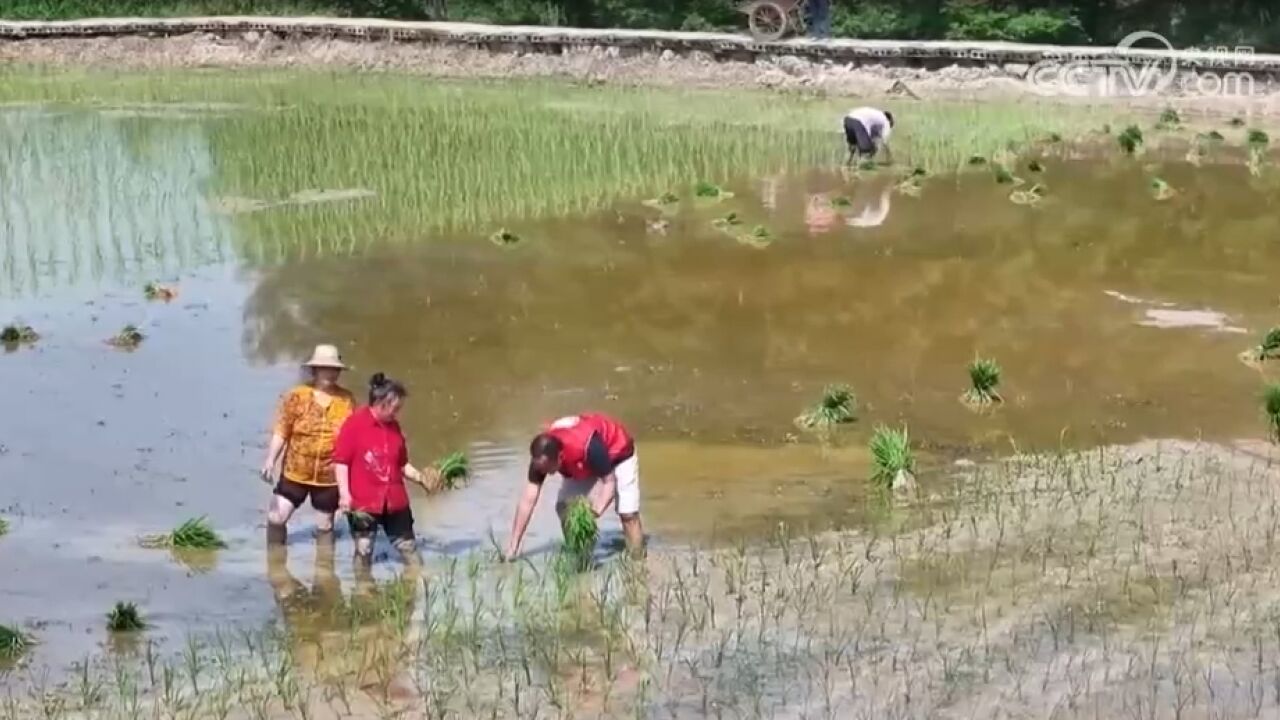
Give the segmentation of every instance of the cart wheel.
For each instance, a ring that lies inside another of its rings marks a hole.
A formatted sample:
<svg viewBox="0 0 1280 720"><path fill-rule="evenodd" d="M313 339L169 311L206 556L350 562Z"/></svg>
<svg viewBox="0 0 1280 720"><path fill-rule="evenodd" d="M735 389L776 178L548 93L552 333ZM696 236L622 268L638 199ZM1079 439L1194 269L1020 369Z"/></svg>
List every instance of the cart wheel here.
<svg viewBox="0 0 1280 720"><path fill-rule="evenodd" d="M787 24L787 13L777 4L770 2L759 2L752 9L749 15L749 27L754 38L763 41L772 41L780 39L786 30Z"/></svg>

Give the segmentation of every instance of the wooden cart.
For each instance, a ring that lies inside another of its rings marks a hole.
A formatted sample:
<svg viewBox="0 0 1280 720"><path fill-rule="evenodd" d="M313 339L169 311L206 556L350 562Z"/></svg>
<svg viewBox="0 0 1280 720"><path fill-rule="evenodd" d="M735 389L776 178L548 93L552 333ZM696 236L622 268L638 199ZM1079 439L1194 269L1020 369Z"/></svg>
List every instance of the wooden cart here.
<svg viewBox="0 0 1280 720"><path fill-rule="evenodd" d="M804 34L806 27L806 0L752 0L737 8L748 16L749 29L753 38L762 41L775 41L781 39L789 30L797 34Z"/></svg>

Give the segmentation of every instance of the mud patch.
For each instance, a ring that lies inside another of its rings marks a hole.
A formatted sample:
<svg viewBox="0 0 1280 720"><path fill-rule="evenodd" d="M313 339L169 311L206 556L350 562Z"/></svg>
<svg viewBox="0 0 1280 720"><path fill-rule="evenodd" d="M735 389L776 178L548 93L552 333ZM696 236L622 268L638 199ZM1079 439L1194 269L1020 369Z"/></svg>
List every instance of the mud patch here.
<svg viewBox="0 0 1280 720"><path fill-rule="evenodd" d="M329 190L313 189L299 191L282 200L274 201L234 196L226 196L214 199L211 203L212 209L217 212L230 215L251 213L274 208L337 202L349 202L376 197L377 193L371 190L359 188Z"/></svg>

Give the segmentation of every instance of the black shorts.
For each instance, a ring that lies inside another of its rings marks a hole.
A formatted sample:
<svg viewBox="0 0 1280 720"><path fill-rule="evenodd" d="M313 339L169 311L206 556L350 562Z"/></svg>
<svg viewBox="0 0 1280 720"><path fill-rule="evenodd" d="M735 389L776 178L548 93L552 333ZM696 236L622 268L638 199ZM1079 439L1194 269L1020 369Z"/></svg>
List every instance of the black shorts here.
<svg viewBox="0 0 1280 720"><path fill-rule="evenodd" d="M379 526L383 529L388 538L394 541L401 540L411 541L415 540L414 529L414 520L411 508L407 507L401 510L376 514L362 514L352 513L348 514L348 521L353 536L367 536L375 534Z"/></svg>
<svg viewBox="0 0 1280 720"><path fill-rule="evenodd" d="M843 121L847 144L851 150L855 150L862 155L875 156L877 148L866 127L857 119L846 116Z"/></svg>
<svg viewBox="0 0 1280 720"><path fill-rule="evenodd" d="M338 486L315 486L295 482L282 477L274 489L274 494L287 500L297 509L310 496L311 505L316 511L324 513L334 513L338 510L340 497Z"/></svg>

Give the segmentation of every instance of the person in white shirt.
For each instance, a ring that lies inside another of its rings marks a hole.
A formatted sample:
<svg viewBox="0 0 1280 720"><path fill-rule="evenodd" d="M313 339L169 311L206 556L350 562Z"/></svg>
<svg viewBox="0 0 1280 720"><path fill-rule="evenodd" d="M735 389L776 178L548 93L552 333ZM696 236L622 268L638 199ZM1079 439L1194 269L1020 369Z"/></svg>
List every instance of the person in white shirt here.
<svg viewBox="0 0 1280 720"><path fill-rule="evenodd" d="M860 107L852 110L843 117L843 125L849 154L847 162L851 164L857 159L869 159L874 158L879 149L883 148L892 160L892 154L887 143L894 124L894 117L890 112L870 107Z"/></svg>

